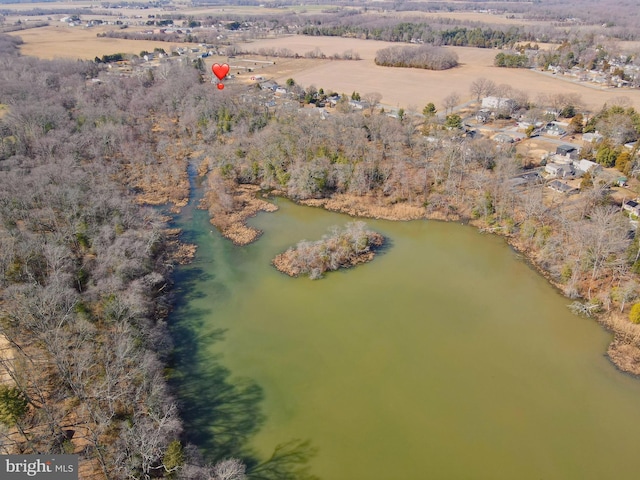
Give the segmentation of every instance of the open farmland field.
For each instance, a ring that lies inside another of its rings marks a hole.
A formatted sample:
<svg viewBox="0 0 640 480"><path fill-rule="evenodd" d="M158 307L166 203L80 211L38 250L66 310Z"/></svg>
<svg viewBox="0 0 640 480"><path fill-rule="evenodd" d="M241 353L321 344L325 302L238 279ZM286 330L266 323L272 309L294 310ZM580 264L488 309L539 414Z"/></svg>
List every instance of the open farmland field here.
<svg viewBox="0 0 640 480"><path fill-rule="evenodd" d="M206 70L207 74L211 72L211 67L215 62L219 63L228 62L230 66L230 74L238 75L235 80L238 83L254 84L250 77L260 76L267 80L278 79L297 78L298 73L313 69L323 65L330 64L331 60L323 60L300 58L280 58L276 59L274 64L258 63L252 63L250 59L261 60L268 58L274 60L272 57L265 57L253 55L245 55L232 59L227 57L213 56L205 59ZM246 67L254 69L251 73L245 71ZM229 82L229 78L225 82Z"/></svg>
<svg viewBox="0 0 640 480"><path fill-rule="evenodd" d="M180 13L187 7L179 2L172 2L175 8L151 7L145 2L131 2L128 8L104 8L100 2L81 1L77 2L52 2L43 3L26 3L4 4L0 5L0 10L7 11L6 24L12 24L19 20L24 23L49 21L53 24L62 17L81 10L92 10L96 15L81 14L82 20L99 19L104 20L110 18L114 20L119 17L133 18L137 16L146 19L151 15L166 15L175 12ZM35 10L39 10L43 13L34 15ZM25 13L29 13L28 17Z"/></svg>
<svg viewBox="0 0 640 480"><path fill-rule="evenodd" d="M88 8L95 4L95 2L87 1L72 1L68 2L48 2L26 3L3 3L0 7L3 10L20 11L36 9L46 9L50 10L54 9L63 11L64 10L83 8Z"/></svg>
<svg viewBox="0 0 640 480"><path fill-rule="evenodd" d="M154 47L164 48L167 52L174 46L194 46L193 44L140 40L131 40L111 38L98 38L95 34L108 30L109 28L94 27L89 29L80 27L69 27L61 24L9 33L12 35L21 37L25 44L21 46L21 53L45 59L63 58L84 59L93 59L97 56L100 57L106 54L123 53L139 54L141 50L153 51Z"/></svg>
<svg viewBox="0 0 640 480"><path fill-rule="evenodd" d="M223 6L217 5L208 6L204 5L193 6L187 1L177 2L173 1L171 8L149 6L147 2L131 2L127 8L113 9L104 8L101 3L88 1L73 2L22 3L8 4L1 4L0 9L12 12L7 17L10 22L20 19L25 20L47 20L47 17L55 17L56 13L52 13L25 18L20 16L21 12L32 11L38 9L48 12L56 11L59 17L73 10L88 9L101 14L95 18L104 18L105 15L134 17L140 15L146 19L148 15L169 14L173 12L188 16L200 17L208 15L280 15L292 12L300 14L317 14L332 6L328 5L296 5L274 8L266 1L264 7L247 5L227 5ZM93 15L82 15L86 19L91 19Z"/></svg>
<svg viewBox="0 0 640 480"><path fill-rule="evenodd" d="M442 100L453 92L458 92L462 102L471 100L469 89L472 82L481 76L492 80L497 84L506 84L518 89L527 91L533 101L539 94L578 93L587 108L594 110L620 96L627 96L636 108L640 108L640 90L606 89L563 80L551 75L524 69L512 69L493 67L493 61L497 50L466 47L449 47L458 54L460 65L452 70L436 71L376 66L374 62L375 51L398 43L383 42L333 37L292 36L252 42L248 48L255 50L262 48L287 48L301 55L318 48L327 56L349 50L359 53L363 60L322 62L291 75L302 86L312 85L339 92L351 93L355 90L361 93L376 91L383 95L382 104L394 106L415 106L420 108L430 101L442 110ZM274 79L282 83L287 77L283 76Z"/></svg>

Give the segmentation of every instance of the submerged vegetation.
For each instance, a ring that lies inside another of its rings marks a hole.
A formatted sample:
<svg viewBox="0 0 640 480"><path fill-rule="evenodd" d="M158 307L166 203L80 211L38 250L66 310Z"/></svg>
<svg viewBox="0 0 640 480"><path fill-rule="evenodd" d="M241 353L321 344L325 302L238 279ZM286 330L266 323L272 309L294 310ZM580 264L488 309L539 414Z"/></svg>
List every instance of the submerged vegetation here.
<svg viewBox="0 0 640 480"><path fill-rule="evenodd" d="M273 263L278 270L291 276L307 275L312 279L322 278L323 273L349 267L372 260L375 254L375 250L383 245L384 237L378 233L367 229L365 222L351 222L341 230L335 226L330 229L330 233L326 235L320 240L314 242L302 241L292 248L274 258Z"/></svg>

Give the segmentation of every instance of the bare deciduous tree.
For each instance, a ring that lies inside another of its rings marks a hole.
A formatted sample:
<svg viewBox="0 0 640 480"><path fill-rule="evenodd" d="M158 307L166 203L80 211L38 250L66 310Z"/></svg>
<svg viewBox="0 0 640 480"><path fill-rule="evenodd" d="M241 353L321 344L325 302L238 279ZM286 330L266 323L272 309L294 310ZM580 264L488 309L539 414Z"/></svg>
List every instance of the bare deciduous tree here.
<svg viewBox="0 0 640 480"><path fill-rule="evenodd" d="M376 108L377 108L382 98L382 94L378 92L369 92L362 95L362 100L369 104L369 111L371 115Z"/></svg>
<svg viewBox="0 0 640 480"><path fill-rule="evenodd" d="M219 461L213 468L213 475L215 480L244 480L246 477L245 473L246 467L240 460L233 458Z"/></svg>
<svg viewBox="0 0 640 480"><path fill-rule="evenodd" d="M454 108L458 105L460 101L460 97L458 93L454 92L452 92L452 93L446 96L443 100L443 105L445 109L445 112L450 113L452 113Z"/></svg>
<svg viewBox="0 0 640 480"><path fill-rule="evenodd" d="M470 93L476 97L476 101L480 101L482 97L490 96L494 94L496 90L496 85L493 81L488 79L484 77L482 77L473 81L470 86Z"/></svg>

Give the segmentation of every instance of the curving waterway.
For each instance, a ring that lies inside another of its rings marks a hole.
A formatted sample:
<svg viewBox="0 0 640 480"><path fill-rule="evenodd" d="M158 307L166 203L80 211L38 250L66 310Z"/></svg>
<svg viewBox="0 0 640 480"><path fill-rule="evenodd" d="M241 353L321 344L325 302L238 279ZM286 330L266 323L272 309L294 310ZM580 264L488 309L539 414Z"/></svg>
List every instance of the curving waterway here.
<svg viewBox="0 0 640 480"><path fill-rule="evenodd" d="M640 431L640 382L615 370L603 354L611 337L594 322L572 315L567 308L568 302L498 237L480 234L472 227L428 221L403 222L367 221L368 225L388 237L390 246L372 262L347 271L332 273L322 280L292 279L276 271L269 263L275 255L301 239L317 240L332 225L344 225L350 217L279 200L279 212L260 215L250 223L265 231L261 239L246 247L235 247L209 226L206 212L187 208L177 222L199 247L195 262L178 270L176 278L180 299L172 318L179 352L176 381L191 437L209 454L223 443L228 452L234 452L233 427L238 429L237 441L267 457L275 445L295 438L309 439L318 452L309 462L310 472L325 480L461 479L581 479L637 479L640 469L637 438ZM206 373L213 363L228 383L245 385L248 379L260 386L247 399L231 400L227 410L213 374ZM244 409L259 409L264 417L253 422L240 419ZM220 425L222 417L232 409L238 424Z"/></svg>

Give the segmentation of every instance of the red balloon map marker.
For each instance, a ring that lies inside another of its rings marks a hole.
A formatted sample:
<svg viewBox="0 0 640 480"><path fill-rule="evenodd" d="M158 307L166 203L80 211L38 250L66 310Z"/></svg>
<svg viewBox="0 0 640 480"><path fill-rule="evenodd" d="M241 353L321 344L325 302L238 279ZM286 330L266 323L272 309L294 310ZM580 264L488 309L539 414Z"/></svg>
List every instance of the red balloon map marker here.
<svg viewBox="0 0 640 480"><path fill-rule="evenodd" d="M230 68L228 64L223 64L221 65L217 63L216 63L212 66L212 70L215 76L220 80L222 80L228 73Z"/></svg>
<svg viewBox="0 0 640 480"><path fill-rule="evenodd" d="M212 67L212 71L215 76L221 81L228 73L230 69L230 68L228 64L222 64L215 63ZM225 87L222 83L218 83L217 88L221 90Z"/></svg>

